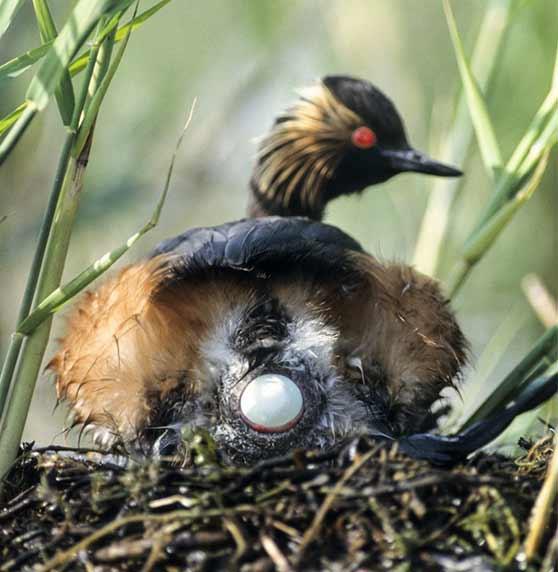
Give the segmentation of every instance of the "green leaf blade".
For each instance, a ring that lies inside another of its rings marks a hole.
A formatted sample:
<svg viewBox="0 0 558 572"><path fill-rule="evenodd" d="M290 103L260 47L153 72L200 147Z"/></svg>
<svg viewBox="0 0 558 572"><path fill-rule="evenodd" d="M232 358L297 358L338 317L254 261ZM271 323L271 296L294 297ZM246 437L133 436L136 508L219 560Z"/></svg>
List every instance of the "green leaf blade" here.
<svg viewBox="0 0 558 572"><path fill-rule="evenodd" d="M26 71L46 54L54 42L54 40L47 42L38 47L28 51L21 55L8 61L0 66L0 82L18 77L20 75Z"/></svg>
<svg viewBox="0 0 558 572"><path fill-rule="evenodd" d="M0 3L0 38L4 34L11 24L15 16L20 8L23 4L24 0L3 0Z"/></svg>
<svg viewBox="0 0 558 572"><path fill-rule="evenodd" d="M0 166L4 162L16 145L36 114L44 109L48 105L50 98L58 87L69 64L79 49L84 43L99 20L105 15L111 16L114 12L127 8L134 0L79 0L72 11L67 21L51 47L28 88L26 94L27 105L24 110L19 116L7 136L0 145Z"/></svg>
<svg viewBox="0 0 558 572"><path fill-rule="evenodd" d="M11 60L0 66L0 82L9 79L14 78L25 72L35 63L44 57L48 52L54 41L51 41L25 53L18 57ZM139 28L160 10L172 0L160 0L158 3L135 18L129 23L118 29L115 36L115 42L120 42L125 38L129 28L133 31ZM24 102L6 116L0 120L0 136L15 123L28 105L28 103ZM73 60L69 66L69 72L72 77L84 70L87 66L89 58L89 51ZM106 35L110 30L110 22L105 29L103 29L102 35Z"/></svg>
<svg viewBox="0 0 558 572"><path fill-rule="evenodd" d="M500 234L507 226L516 213L531 197L539 186L541 182L548 163L550 151L550 147L547 147L544 151L535 170L519 192L512 197L489 219L482 226L466 243L464 255L465 260L471 264L476 263L493 244Z"/></svg>
<svg viewBox="0 0 558 572"><path fill-rule="evenodd" d="M558 326L554 326L547 330L543 336L539 339L531 350L523 359L504 379L494 390L490 395L462 425L461 430L468 428L475 422L487 417L496 411L504 407L518 392L520 388L525 381L533 380L538 377L531 375L534 370L540 373L537 368L543 360L549 357L553 361L557 359L558 339Z"/></svg>
<svg viewBox="0 0 558 572"><path fill-rule="evenodd" d="M492 122L483 96L465 55L463 46L449 0L444 0L444 8L457 62L469 110L479 145L483 161L494 179L502 172L502 158Z"/></svg>
<svg viewBox="0 0 558 572"><path fill-rule="evenodd" d="M79 293L97 278L103 274L135 244L141 237L157 226L162 210L167 198L175 162L186 132L192 120L195 109L196 101L195 99L191 107L185 124L176 145L168 170L163 190L148 221L121 245L102 256L64 285L57 288L53 291L37 305L31 314L18 325L17 335L30 335L47 319L67 302Z"/></svg>
<svg viewBox="0 0 558 572"><path fill-rule="evenodd" d="M39 111L45 108L52 94L60 82L66 68L70 63L75 54L83 44L102 15L111 8L113 1L109 0L99 0L95 3L88 0L80 0L72 12L68 20L53 44L28 88L26 98L34 103Z"/></svg>
<svg viewBox="0 0 558 572"><path fill-rule="evenodd" d="M9 114L0 120L0 133L2 133L9 129L10 127L16 123L19 118L23 113L28 106L28 102L23 102Z"/></svg>
<svg viewBox="0 0 558 572"><path fill-rule="evenodd" d="M60 81L60 85L55 89L55 95L62 120L67 127L70 124L75 104L75 97L70 74L66 68L63 73ZM37 21L39 28L41 40L45 42L55 41L58 34L54 21L46 0L33 0L33 4Z"/></svg>

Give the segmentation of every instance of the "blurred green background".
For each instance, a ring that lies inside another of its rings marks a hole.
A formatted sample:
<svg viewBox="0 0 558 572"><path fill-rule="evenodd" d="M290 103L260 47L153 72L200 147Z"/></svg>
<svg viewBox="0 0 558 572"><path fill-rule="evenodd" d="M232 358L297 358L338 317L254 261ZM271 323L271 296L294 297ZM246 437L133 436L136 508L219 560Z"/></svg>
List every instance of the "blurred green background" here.
<svg viewBox="0 0 558 572"><path fill-rule="evenodd" d="M69 277L131 235L147 219L162 188L174 146L193 98L198 97L197 109L176 164L171 190L160 225L124 258L123 265L137 259L161 240L193 226L210 225L242 217L247 200L247 185L256 148L254 138L267 131L276 113L293 100L295 90L330 72L366 77L390 96L403 114L411 143L435 157L449 121L460 81L440 0L304 0L174 0L131 37L130 44L101 111L65 276ZM504 339L503 350L490 355L488 382L481 384L483 395L515 365L543 330L520 288L522 276L536 272L555 296L558 289L557 257L558 169L555 151L540 188L476 269L453 304L472 345L474 365L496 331ZM4 354L16 315L64 134L54 100L46 112L36 119L0 173L0 216L8 217L0 225L0 355ZM555 0L515 1L508 32L487 97L501 149L507 159L549 89L558 33L558 8ZM327 221L345 229L378 257L410 263L432 180L414 175L403 175L362 195L338 200L328 210ZM440 275L444 278L493 188L474 144L465 165L465 183L452 212L451 228L444 246ZM51 381L44 375L39 381L24 437L42 444L60 441L65 413L63 405L53 412L56 401ZM0 43L0 63L40 44L31 3L27 2ZM487 3L483 0L452 3L466 49L471 50ZM30 73L0 84L0 116L4 116L23 100ZM63 23L73 2L58 0L50 3L57 23ZM55 318L55 336L63 331L63 318ZM481 398L464 391L465 399ZM473 367L467 377L479 375ZM143 1L142 11L152 5Z"/></svg>

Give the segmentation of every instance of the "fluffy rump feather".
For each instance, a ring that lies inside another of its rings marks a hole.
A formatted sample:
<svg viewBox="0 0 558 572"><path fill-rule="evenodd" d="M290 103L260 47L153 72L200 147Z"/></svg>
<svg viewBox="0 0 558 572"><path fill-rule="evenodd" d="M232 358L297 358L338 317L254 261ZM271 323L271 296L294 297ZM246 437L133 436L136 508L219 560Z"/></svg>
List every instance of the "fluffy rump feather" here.
<svg viewBox="0 0 558 572"><path fill-rule="evenodd" d="M395 416L399 417L398 423L402 431L416 430L443 388L454 385L467 361L468 345L451 309L437 282L406 265L386 264L380 273L373 257L355 252L352 257L364 275L368 275L372 289L383 292L383 296L371 296L365 289L347 307L345 321L354 354L361 358L364 368L380 365L384 370Z"/></svg>
<svg viewBox="0 0 558 572"><path fill-rule="evenodd" d="M195 394L204 364L199 364L199 347L206 334L233 305L241 301L246 292L232 279L224 286L219 279L207 283L192 279L187 284L168 282L167 256L161 256L126 268L95 290L86 292L69 315L66 335L60 341L61 347L47 367L55 374L58 398L70 402L75 424L88 425L107 441L117 435L126 440L133 440L140 429L150 423L150 414L165 396L183 387L184 393Z"/></svg>
<svg viewBox="0 0 558 572"><path fill-rule="evenodd" d="M178 280L173 272L172 253L164 254L125 269L97 289L84 294L69 316L67 335L61 340L61 348L48 367L55 373L58 397L69 402L76 422L102 429L108 440L117 434L126 441L134 440L140 430L160 419L160 406L176 396L194 400L202 393L212 391L217 380L210 356L216 354L215 348L226 347L231 334L227 320L237 324L263 292L275 299L290 317L292 330L300 323L313 324L313 315L324 328L313 328L311 336L293 330L290 338L313 342L309 348L293 345L292 352L311 351L324 371L334 369L333 375L344 383L366 384L388 398L391 414L390 425L400 432L417 430L442 388L454 382L466 360L466 343L453 315L436 282L403 265L382 265L371 256L353 251L347 254L348 271L337 275L300 269L268 275L245 271L207 271ZM233 368L234 363L221 351L217 357Z"/></svg>

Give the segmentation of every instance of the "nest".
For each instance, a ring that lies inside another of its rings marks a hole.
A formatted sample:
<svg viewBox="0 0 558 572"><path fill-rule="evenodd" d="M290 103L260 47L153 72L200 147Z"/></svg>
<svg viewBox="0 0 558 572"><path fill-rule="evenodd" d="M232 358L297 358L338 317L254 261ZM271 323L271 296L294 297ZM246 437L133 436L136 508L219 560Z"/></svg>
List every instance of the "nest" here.
<svg viewBox="0 0 558 572"><path fill-rule="evenodd" d="M533 444L522 440L523 455L515 459L482 452L464 464L445 470L400 454L396 448L361 439L340 451L327 454L301 451L247 468L222 467L212 462L212 458L197 451L189 468L166 462L122 466L114 456L83 449L53 448L33 451L29 446L6 479L6 499L0 512L0 571L7 572L29 569L87 571L204 571L237 570L248 572L315 570L364 572L369 570L430 571L555 570L558 555L557 516L553 514L541 545L539 561L527 563L522 548L529 525L529 515L542 484L553 447L550 435Z"/></svg>

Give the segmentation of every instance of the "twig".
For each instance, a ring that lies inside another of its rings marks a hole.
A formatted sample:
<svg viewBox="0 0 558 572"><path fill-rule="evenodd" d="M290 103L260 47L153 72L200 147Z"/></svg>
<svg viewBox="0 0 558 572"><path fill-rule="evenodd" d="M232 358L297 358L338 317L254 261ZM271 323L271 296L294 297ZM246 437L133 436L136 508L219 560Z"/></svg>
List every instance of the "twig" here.
<svg viewBox="0 0 558 572"><path fill-rule="evenodd" d="M61 551L43 565L39 570L45 572L59 568L64 568L69 562L73 558L81 551L86 549L91 545L124 526L133 523L144 523L148 522L159 523L165 523L175 521L185 521L229 515L258 512L258 507L249 505L240 505L233 508L201 510L192 511L182 510L174 511L164 514L138 514L127 516L111 522L74 545L66 551Z"/></svg>
<svg viewBox="0 0 558 572"><path fill-rule="evenodd" d="M260 541L263 547L275 565L278 572L292 572L292 568L288 560L279 548L271 536L262 532L260 535Z"/></svg>
<svg viewBox="0 0 558 572"><path fill-rule="evenodd" d="M556 510L556 501L558 493L558 438L555 438L555 447L543 486L535 502L532 513L531 520L531 526L525 542L525 551L528 562L537 556L538 550L547 524L553 509Z"/></svg>
<svg viewBox="0 0 558 572"><path fill-rule="evenodd" d="M370 458L377 453L377 448L373 448L361 457L357 457L351 466L345 472L332 491L328 494L314 518L310 526L304 534L298 552L296 562L300 563L308 546L314 541L318 534L325 518L335 501L338 493L343 487Z"/></svg>
<svg viewBox="0 0 558 572"><path fill-rule="evenodd" d="M558 324L558 307L557 303L545 286L539 276L535 274L528 274L521 280L521 285L524 293L535 313L543 325L548 328Z"/></svg>
<svg viewBox="0 0 558 572"><path fill-rule="evenodd" d="M234 540L236 545L236 549L234 557L234 562L238 562L244 555L248 549L248 544L243 533L241 528L239 524L235 518L230 517L223 520L223 524Z"/></svg>
<svg viewBox="0 0 558 572"><path fill-rule="evenodd" d="M149 555L141 571L142 572L151 572L154 566L164 553L164 549L172 538L172 534L184 525L181 521L176 523L170 523L168 527L158 532L154 537Z"/></svg>

